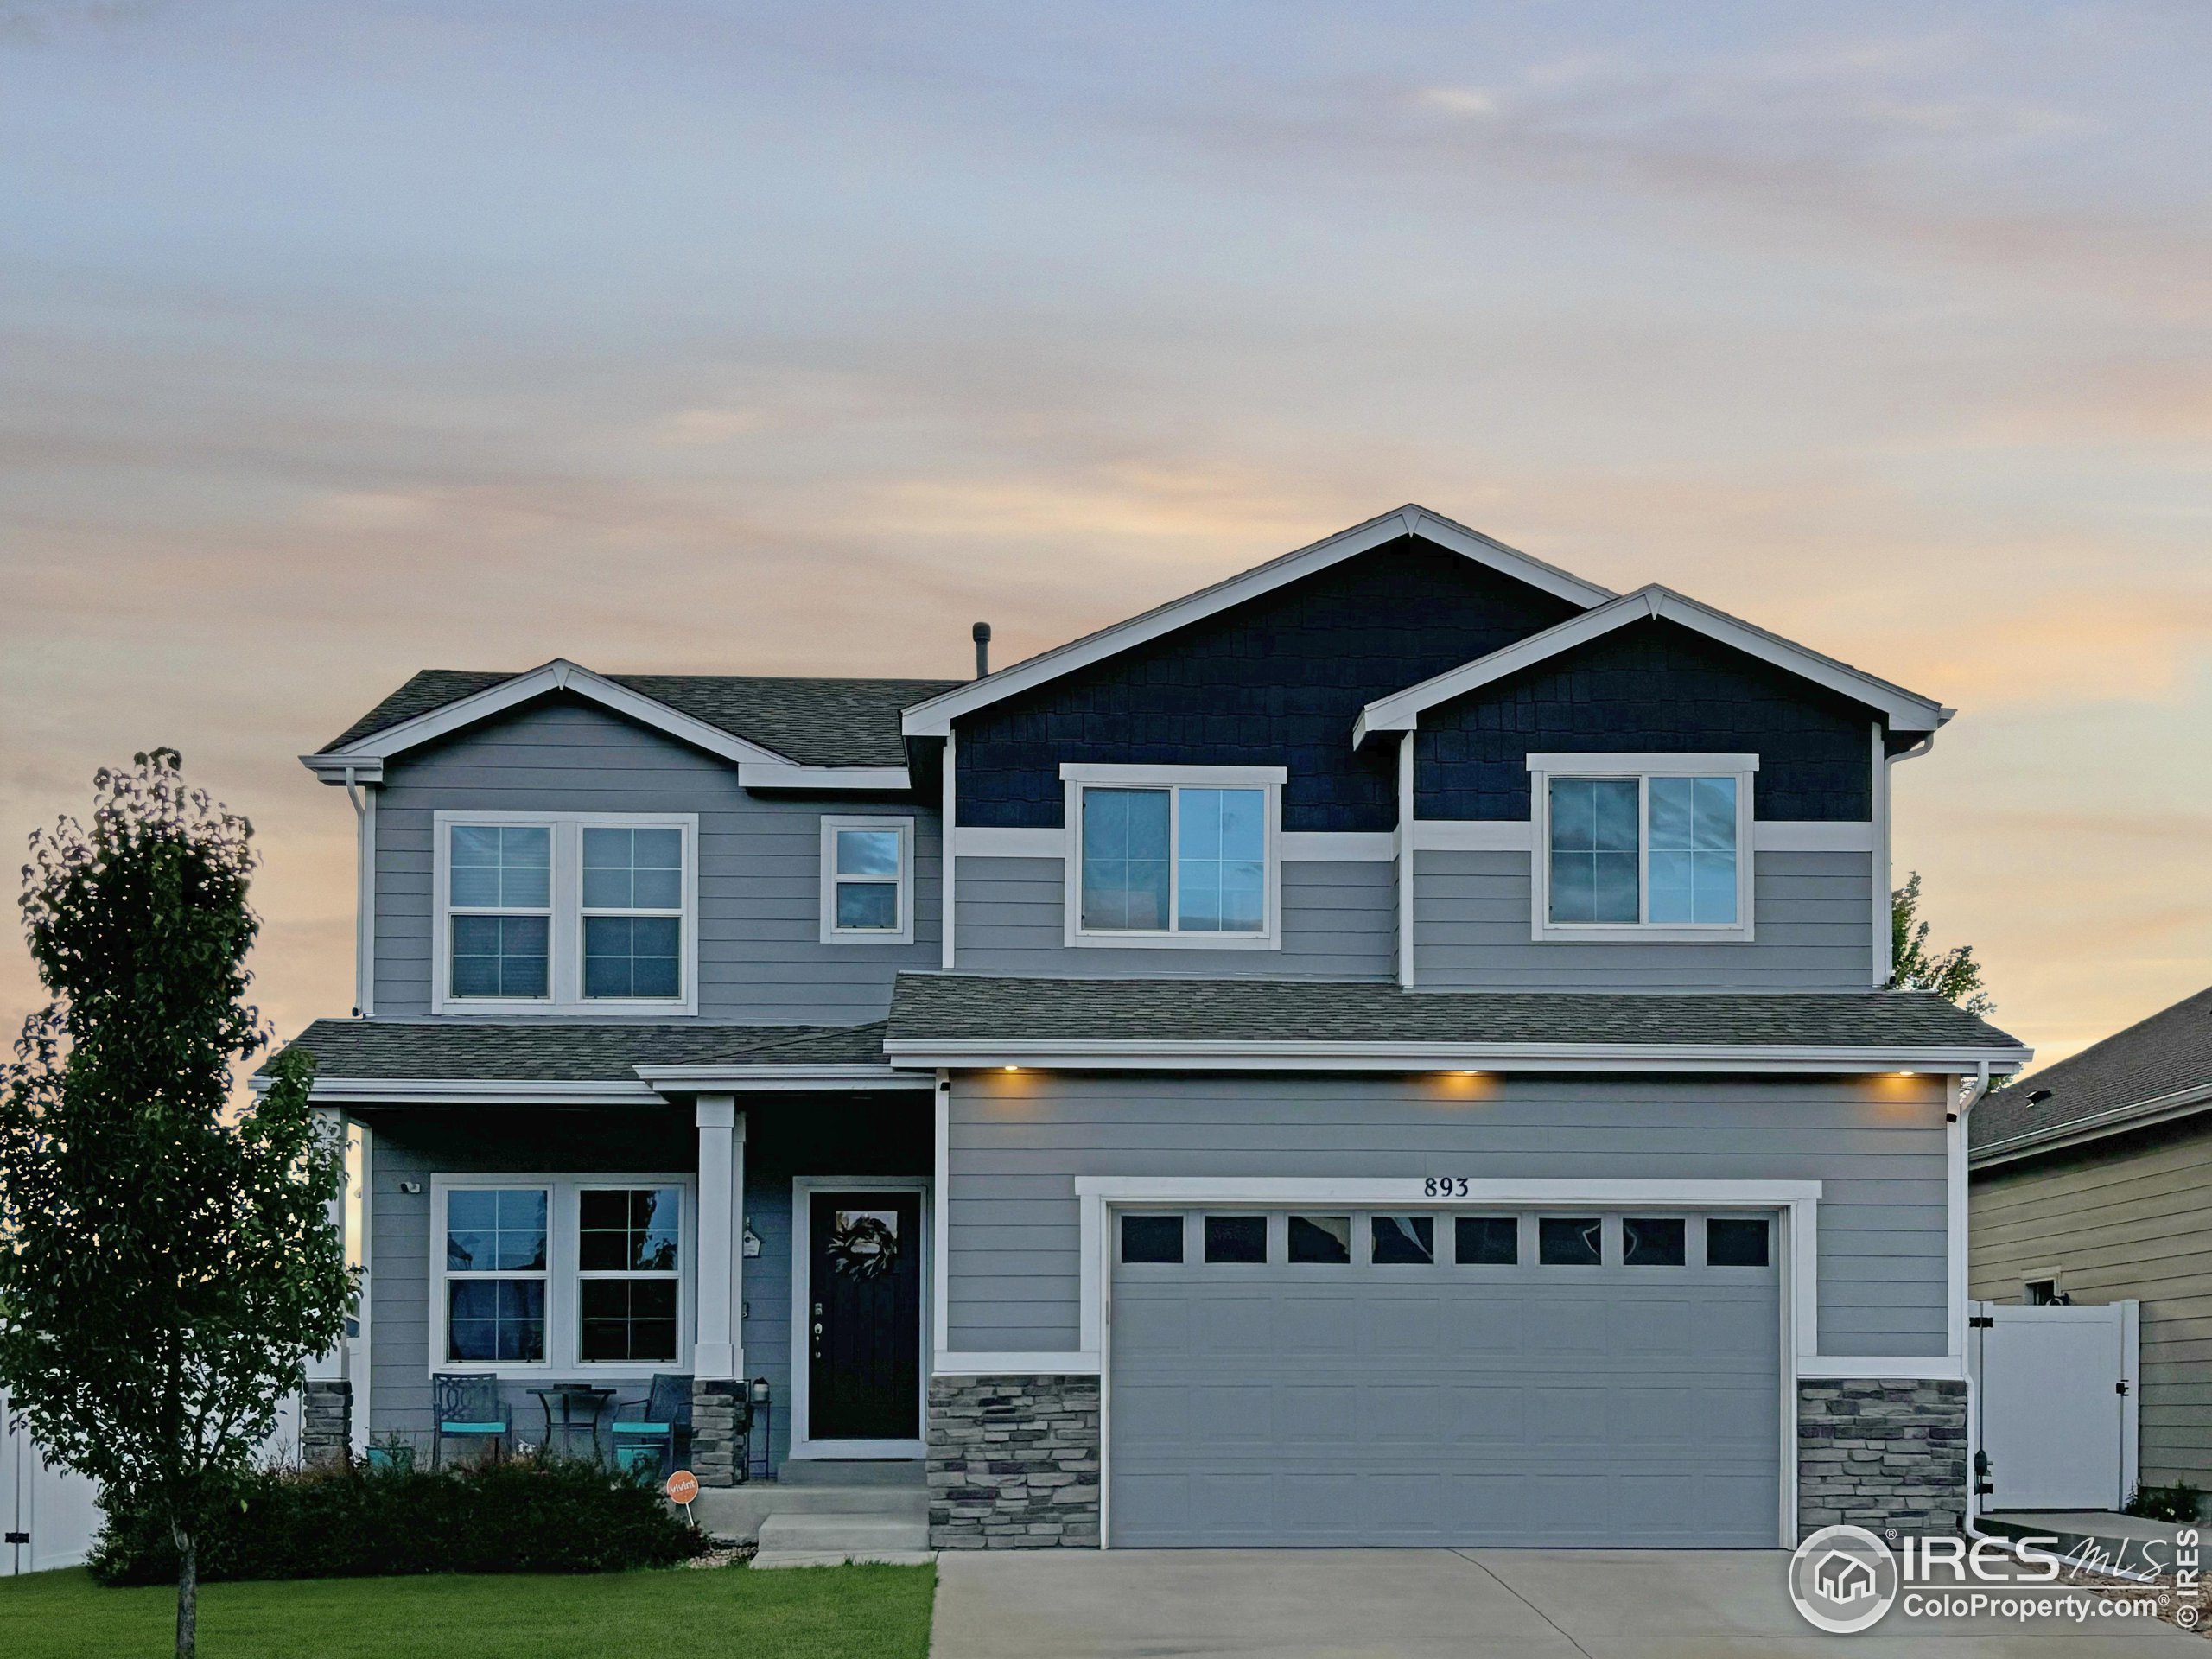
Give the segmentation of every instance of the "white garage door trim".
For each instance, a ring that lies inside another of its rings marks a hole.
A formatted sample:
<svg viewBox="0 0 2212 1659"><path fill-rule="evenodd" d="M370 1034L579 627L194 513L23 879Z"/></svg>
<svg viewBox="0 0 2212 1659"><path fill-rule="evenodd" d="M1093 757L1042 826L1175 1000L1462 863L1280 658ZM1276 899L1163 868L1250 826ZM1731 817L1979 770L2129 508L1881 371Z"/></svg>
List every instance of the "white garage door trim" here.
<svg viewBox="0 0 2212 1659"><path fill-rule="evenodd" d="M1355 1207L1435 1209L1660 1206L1706 1209L1741 1208L1781 1212L1780 1334L1782 1397L1777 1543L1787 1548L1796 1543L1796 1400L1800 1359L1817 1354L1817 1210L1823 1184L1816 1181L1474 1179L1453 1175L1376 1179L1117 1176L1076 1178L1080 1214L1080 1346L1101 1357L1101 1548L1109 1548L1112 1484L1109 1211L1128 1206L1224 1204L1271 1207L1326 1203Z"/></svg>

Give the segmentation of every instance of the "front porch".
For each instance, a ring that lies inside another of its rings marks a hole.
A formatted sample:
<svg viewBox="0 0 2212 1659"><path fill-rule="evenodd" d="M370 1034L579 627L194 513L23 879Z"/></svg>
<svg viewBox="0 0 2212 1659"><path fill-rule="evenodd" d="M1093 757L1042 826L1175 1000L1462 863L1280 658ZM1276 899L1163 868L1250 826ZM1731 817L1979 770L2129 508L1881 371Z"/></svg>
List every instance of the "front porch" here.
<svg viewBox="0 0 2212 1659"><path fill-rule="evenodd" d="M367 1280L359 1334L310 1381L303 1451L311 1460L348 1444L356 1454L461 1457L542 1446L613 1459L615 1414L638 1421L656 1376L690 1378L690 1421L674 1453L710 1490L777 1478L789 1463L921 1458L928 1370L932 1128L927 1080L919 1087L659 1090L650 1102L565 1104L527 1098L347 1103L342 1110L357 1135L358 1195L347 1204L348 1243ZM498 1433L442 1436L433 1379L471 1378ZM572 1387L594 1392L566 1403L547 1391Z"/></svg>

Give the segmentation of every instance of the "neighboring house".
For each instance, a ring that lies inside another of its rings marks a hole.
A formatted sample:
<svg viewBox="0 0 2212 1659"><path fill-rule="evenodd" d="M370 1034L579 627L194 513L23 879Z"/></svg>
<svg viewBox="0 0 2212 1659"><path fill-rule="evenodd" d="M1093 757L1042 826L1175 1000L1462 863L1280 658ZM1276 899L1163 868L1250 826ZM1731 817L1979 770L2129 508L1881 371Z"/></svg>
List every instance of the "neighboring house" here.
<svg viewBox="0 0 2212 1659"><path fill-rule="evenodd" d="M1991 1096L1971 1116L1971 1278L1975 1299L2004 1302L2139 1300L2139 1459L2143 1484L2212 1485L2212 1214L2205 1198L2212 1175L2212 989L2206 989Z"/></svg>
<svg viewBox="0 0 2212 1659"><path fill-rule="evenodd" d="M309 1028L318 1100L363 1129L370 1296L351 1378L325 1380L315 1423L346 1401L374 1433L429 1437L433 1372L489 1372L535 1439L534 1386L690 1373L702 1481L732 1479L728 1395L760 1378L776 1402L772 1460L928 1459L935 1543L1775 1545L1838 1519L1920 1530L1955 1525L1966 1492L1964 1101L2028 1052L1938 997L1889 990L1889 775L1949 716L1940 704L1656 586L1620 596L1411 506L972 683L600 675L563 660L523 674L423 672L305 763L355 801L360 835L359 1009Z"/></svg>

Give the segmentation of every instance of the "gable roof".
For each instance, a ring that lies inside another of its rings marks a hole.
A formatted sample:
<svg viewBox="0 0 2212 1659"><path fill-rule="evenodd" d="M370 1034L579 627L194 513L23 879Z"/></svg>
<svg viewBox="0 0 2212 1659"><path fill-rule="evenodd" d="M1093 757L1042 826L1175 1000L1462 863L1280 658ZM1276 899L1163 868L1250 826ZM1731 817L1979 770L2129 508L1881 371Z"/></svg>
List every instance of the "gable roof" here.
<svg viewBox="0 0 2212 1659"><path fill-rule="evenodd" d="M2212 1106L2212 988L2204 989L1989 1096L1970 1116L1972 1161L1980 1166L2122 1132Z"/></svg>
<svg viewBox="0 0 2212 1659"><path fill-rule="evenodd" d="M1355 747L1376 732L1412 730L1424 711L1548 660L1624 626L1651 619L1675 623L1878 710L1894 731L1932 733L1955 712L1936 702L1656 584L1649 584L1488 655L1367 705L1355 726L1352 739Z"/></svg>
<svg viewBox="0 0 2212 1659"><path fill-rule="evenodd" d="M822 768L899 774L874 779L874 787L903 787L906 757L897 716L903 706L960 683L944 680L658 675L598 675L564 658L519 674L435 669L419 672L305 762L320 775L339 780L351 760L358 776L372 777L384 759L554 690L585 696L754 769L748 784L796 784ZM869 779L849 775L835 782L868 787Z"/></svg>
<svg viewBox="0 0 2212 1659"><path fill-rule="evenodd" d="M1579 606L1597 606L1615 597L1611 591L1519 551L1419 505L1409 504L1162 606L915 704L906 711L901 728L908 736L944 736L960 717L1169 633L1392 541L1410 536L1448 550Z"/></svg>

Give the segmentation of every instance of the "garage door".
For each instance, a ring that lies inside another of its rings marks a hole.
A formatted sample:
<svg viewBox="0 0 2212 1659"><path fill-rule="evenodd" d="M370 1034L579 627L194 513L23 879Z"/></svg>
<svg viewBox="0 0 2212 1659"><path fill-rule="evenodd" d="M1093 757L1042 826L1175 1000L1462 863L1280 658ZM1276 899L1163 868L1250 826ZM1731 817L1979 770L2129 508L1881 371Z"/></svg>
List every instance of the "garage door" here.
<svg viewBox="0 0 2212 1659"><path fill-rule="evenodd" d="M1778 1280L1773 1217L1758 1215L1216 1211L1116 1212L1109 1413L1109 1541L1116 1546L1606 1546L1772 1548L1778 1538L1780 1417Z"/></svg>

